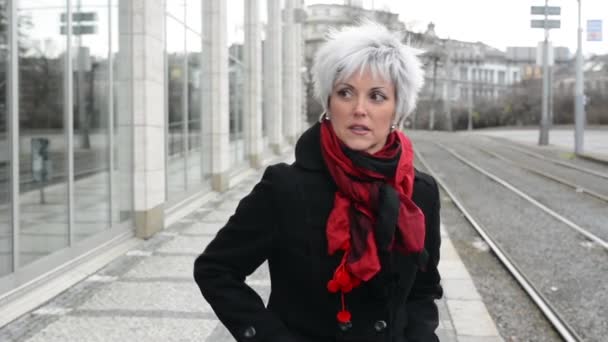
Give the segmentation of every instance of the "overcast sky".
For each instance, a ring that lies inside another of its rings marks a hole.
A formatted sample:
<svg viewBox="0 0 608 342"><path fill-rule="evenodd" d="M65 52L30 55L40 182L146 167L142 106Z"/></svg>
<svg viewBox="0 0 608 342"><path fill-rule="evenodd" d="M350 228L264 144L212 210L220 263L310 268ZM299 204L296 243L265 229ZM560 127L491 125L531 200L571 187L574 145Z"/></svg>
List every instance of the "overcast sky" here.
<svg viewBox="0 0 608 342"><path fill-rule="evenodd" d="M530 29L530 19L541 19L542 16L530 16L530 6L543 6L545 1L539 0L392 0L362 0L364 8L388 9L400 15L400 19L411 29L422 32L430 21L436 24L436 33L442 38L449 38L467 41L481 41L502 50L509 46L535 46L544 39L543 29ZM549 6L561 6L561 16L555 18L561 20L561 29L551 30L550 38L555 46L566 46L575 54L577 43L578 10L576 0L549 0ZM587 20L603 19L603 42L586 42L586 31L583 32L583 50L585 54L594 53L608 54L608 41L606 25L608 25L608 0L582 0L582 18L584 31ZM305 0L306 5L318 3L344 3L344 1L320 0Z"/></svg>

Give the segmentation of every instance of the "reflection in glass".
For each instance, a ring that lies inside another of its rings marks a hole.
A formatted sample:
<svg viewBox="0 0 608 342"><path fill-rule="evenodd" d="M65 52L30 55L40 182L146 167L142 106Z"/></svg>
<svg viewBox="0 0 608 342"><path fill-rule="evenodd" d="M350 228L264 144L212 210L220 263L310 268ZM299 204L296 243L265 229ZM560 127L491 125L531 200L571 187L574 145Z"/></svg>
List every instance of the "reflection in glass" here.
<svg viewBox="0 0 608 342"><path fill-rule="evenodd" d="M202 0L186 0L186 24L188 28L196 33L201 34L202 30Z"/></svg>
<svg viewBox="0 0 608 342"><path fill-rule="evenodd" d="M7 1L0 1L0 18L6 23L0 26L0 132L0 277L12 272L13 256L13 233L11 221L10 189L11 185L10 178L11 164L10 155L9 130L8 95L8 74L9 68L8 59L9 55L8 44L8 25L6 25L7 11Z"/></svg>
<svg viewBox="0 0 608 342"><path fill-rule="evenodd" d="M111 30L112 60L112 91L113 97L109 99L112 103L113 115L113 128L112 183L112 223L129 222L133 217L133 179L132 175L133 167L133 142L131 77L132 73L130 50L131 41L129 35L123 32L130 32L132 14L129 0L112 0Z"/></svg>
<svg viewBox="0 0 608 342"><path fill-rule="evenodd" d="M244 80L245 72L243 43L244 39L244 2L237 0L231 0L227 3L230 9L227 20L228 30L229 57L229 118L231 161L231 165L237 165L245 162L245 151L243 130L244 86Z"/></svg>
<svg viewBox="0 0 608 342"><path fill-rule="evenodd" d="M184 152L186 143L184 131L185 127L184 107L185 103L185 90L184 92L186 70L184 70L185 62L185 29L182 23L178 22L171 17L167 15L166 30L166 54L168 94L168 134L167 139L168 149L168 160L167 164L168 170L168 190L169 198L173 198L184 191L186 187L185 180L185 156Z"/></svg>
<svg viewBox="0 0 608 342"><path fill-rule="evenodd" d="M73 55L73 81L74 151L74 221L73 236L76 242L110 227L109 216L109 177L108 86L108 58L109 46L108 27L109 23L108 2L104 0L74 0L73 5L73 33L72 37Z"/></svg>
<svg viewBox="0 0 608 342"><path fill-rule="evenodd" d="M188 187L190 190L193 186L200 185L204 179L202 178L203 172L201 169L202 165L201 158L202 149L201 132L201 86L200 82L202 41L199 35L187 29L186 45L187 43L187 59L188 63L187 82L188 124L188 156L187 160L188 164Z"/></svg>
<svg viewBox="0 0 608 342"><path fill-rule="evenodd" d="M61 34L58 27L62 12L66 12L65 1L49 0L43 2L22 0L16 2L19 19L19 120L20 126L19 149L20 175L20 257L20 265L25 265L43 256L68 246L68 213L66 160L67 156L64 94L64 78L66 46L66 36Z"/></svg>
<svg viewBox="0 0 608 342"><path fill-rule="evenodd" d="M177 20L181 22L184 22L185 18L185 9L186 3L192 1L190 0L166 0L166 12ZM198 0L199 2L202 0Z"/></svg>

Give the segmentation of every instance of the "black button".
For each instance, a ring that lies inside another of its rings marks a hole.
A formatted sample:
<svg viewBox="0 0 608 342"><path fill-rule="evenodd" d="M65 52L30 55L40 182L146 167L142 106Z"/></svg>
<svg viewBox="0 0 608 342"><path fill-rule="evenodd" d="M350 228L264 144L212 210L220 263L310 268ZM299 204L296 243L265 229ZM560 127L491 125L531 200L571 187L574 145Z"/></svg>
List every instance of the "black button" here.
<svg viewBox="0 0 608 342"><path fill-rule="evenodd" d="M256 331L254 327L253 326L249 326L251 327L246 328L243 334L244 337L247 338L252 338L256 335Z"/></svg>
<svg viewBox="0 0 608 342"><path fill-rule="evenodd" d="M339 326L340 330L344 332L345 332L351 329L352 327L352 322L348 321L350 322L342 323L340 323Z"/></svg>
<svg viewBox="0 0 608 342"><path fill-rule="evenodd" d="M374 325L374 329L378 332L382 332L383 331L387 328L387 324L386 321L382 320L377 320Z"/></svg>

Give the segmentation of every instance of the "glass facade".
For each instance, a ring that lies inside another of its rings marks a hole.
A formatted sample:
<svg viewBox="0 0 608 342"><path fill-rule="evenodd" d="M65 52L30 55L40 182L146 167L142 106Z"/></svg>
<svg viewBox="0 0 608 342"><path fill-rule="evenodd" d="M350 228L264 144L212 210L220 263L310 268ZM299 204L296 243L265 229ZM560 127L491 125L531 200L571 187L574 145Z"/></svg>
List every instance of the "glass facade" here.
<svg viewBox="0 0 608 342"><path fill-rule="evenodd" d="M133 235L146 238L162 229L165 224L181 214L175 210L213 189L224 192L235 173L250 167L245 155L248 144L268 143L255 134L245 142L244 121L247 112L244 101L245 72L244 49L245 0L229 0L225 4L226 41L205 36L219 31L203 25L208 15L213 21L218 13L202 0L167 0L163 2L120 0L0 0L0 297L33 281L50 270L64 272L61 267L93 250L103 252L106 247ZM262 134L267 137L273 122L272 117L283 113L269 113L262 101ZM261 44L266 40L267 1L259 1ZM262 68L254 68L262 73L262 92L266 88L263 73L273 68L266 66L262 47ZM221 73L205 68L218 63L222 59ZM216 82L226 85L229 91L214 89ZM212 144L220 150L221 155L211 149ZM203 58L210 58L211 63L203 64Z"/></svg>
<svg viewBox="0 0 608 342"><path fill-rule="evenodd" d="M167 99L167 148L167 193L170 200L178 199L188 193L208 186L210 175L210 166L208 161L204 156L209 153L210 143L203 137L202 130L203 115L201 79L202 38L201 33L201 2L192 0L168 0L166 4L165 56L166 62Z"/></svg>
<svg viewBox="0 0 608 342"><path fill-rule="evenodd" d="M0 286L4 277L23 269L49 271L42 266L45 257L63 251L84 249L90 238L105 233L110 237L118 226L131 227L133 214L132 181L132 136L130 126L130 95L117 75L125 72L113 66L116 58L127 53L119 49L119 5L116 1L100 0L72 0L70 9L66 0L13 0L16 17L12 19L7 1L0 1L0 78ZM122 68L129 69L128 59L123 59ZM18 38L13 43L11 36Z"/></svg>
<svg viewBox="0 0 608 342"><path fill-rule="evenodd" d="M9 35L7 21L4 19L4 24L0 25L0 277L12 272L13 264L13 236L11 206L11 168L9 127L10 123L9 112L9 89L8 85L9 71ZM0 1L0 18L8 18L8 10L7 1Z"/></svg>
<svg viewBox="0 0 608 342"><path fill-rule="evenodd" d="M227 24L228 28L229 80L229 126L230 134L231 166L240 166L246 162L245 155L244 130L243 120L244 110L244 85L245 75L244 52L243 41L244 43L244 2L240 0L228 0L228 7L232 14L228 16Z"/></svg>

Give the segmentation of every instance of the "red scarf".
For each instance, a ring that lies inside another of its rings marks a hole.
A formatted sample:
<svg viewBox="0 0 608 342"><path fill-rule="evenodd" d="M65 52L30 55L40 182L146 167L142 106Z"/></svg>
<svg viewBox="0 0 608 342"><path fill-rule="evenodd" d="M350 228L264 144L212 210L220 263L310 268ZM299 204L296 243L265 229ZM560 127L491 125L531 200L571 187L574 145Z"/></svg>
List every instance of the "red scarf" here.
<svg viewBox="0 0 608 342"><path fill-rule="evenodd" d="M398 157L395 170L390 176L358 166L346 155L343 149L344 145L335 134L330 122L324 121L321 125L321 138L322 154L329 171L338 188L335 194L334 205L327 222L326 231L328 243L328 251L331 256L339 250L344 252L342 259L327 287L331 293L342 292L342 308L338 315L338 322L345 323L350 322L351 314L345 308L344 295L362 283L369 280L380 271L381 267L375 233L378 212L383 209L378 207L378 187L387 183L396 191L399 201L398 206L397 227L390 233L388 251L396 251L405 255L424 251L425 227L424 215L412 200L413 184L414 180L413 151L410 140L401 132L396 130L390 133L384 147L372 156L366 156L382 161L389 161Z"/></svg>

